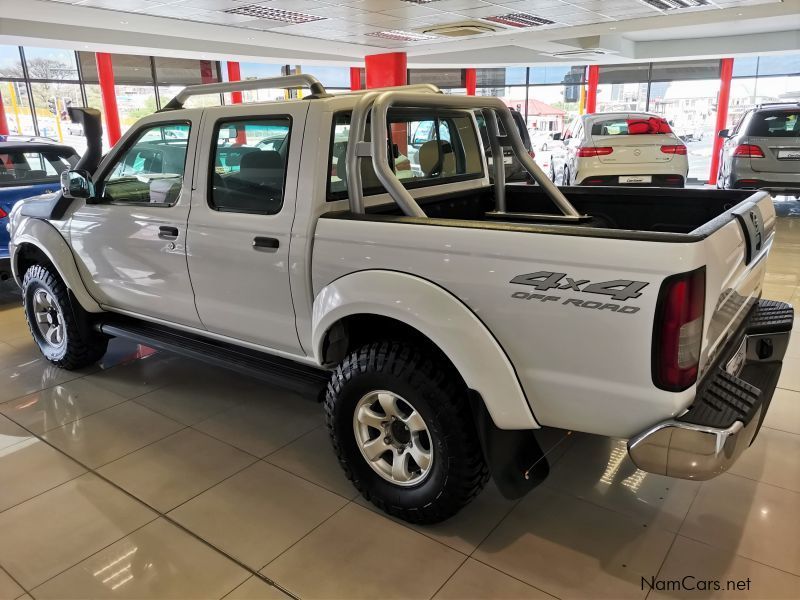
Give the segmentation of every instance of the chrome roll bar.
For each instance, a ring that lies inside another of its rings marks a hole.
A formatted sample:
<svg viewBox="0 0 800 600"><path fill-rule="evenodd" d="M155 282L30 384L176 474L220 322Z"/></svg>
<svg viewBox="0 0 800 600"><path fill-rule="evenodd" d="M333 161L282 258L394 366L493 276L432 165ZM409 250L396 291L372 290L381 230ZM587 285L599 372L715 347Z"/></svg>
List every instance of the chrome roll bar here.
<svg viewBox="0 0 800 600"><path fill-rule="evenodd" d="M392 92L396 90L409 90L422 94L441 94L440 88L431 84L420 84L411 86L403 86L392 88L383 88L379 90L368 90L356 92L361 96L353 111L351 118L346 156L346 173L348 194L350 199L351 210L355 213L364 213L363 186L360 165L360 158L372 155L372 145L364 140L366 130L367 116L375 99L383 92ZM415 216L426 216L415 202L416 212L413 207L407 207L410 211L415 212ZM408 214L406 208L401 203L401 208ZM383 139L388 139L385 134Z"/></svg>
<svg viewBox="0 0 800 600"><path fill-rule="evenodd" d="M556 205L563 214L557 219L568 221L585 219L534 161L525 148L509 109L501 99L490 97L454 96L417 92L413 90L380 90L362 95L352 113L347 154L347 177L351 211L355 213L364 213L364 206L359 164L361 159L371 156L373 168L377 178L407 216L420 217L426 216L413 197L402 184L390 166L388 154L388 112L391 107L398 106L413 108L437 107L470 110L483 110L487 118L487 127L492 147L496 200L496 209L491 216L512 215L506 212L505 191L505 173L502 150L503 146L510 146L516 158ZM367 118L371 111L370 142L364 140ZM506 133L503 137L499 133L498 117ZM528 213L520 213L520 217L536 217ZM553 214L540 216L554 220Z"/></svg>
<svg viewBox="0 0 800 600"><path fill-rule="evenodd" d="M319 80L310 74L298 74L278 77L244 80L195 85L187 86L176 95L162 110L173 110L182 108L187 99L193 96L240 91L248 91L260 89L278 88L287 89L309 88L312 93L319 96L327 96L327 91Z"/></svg>

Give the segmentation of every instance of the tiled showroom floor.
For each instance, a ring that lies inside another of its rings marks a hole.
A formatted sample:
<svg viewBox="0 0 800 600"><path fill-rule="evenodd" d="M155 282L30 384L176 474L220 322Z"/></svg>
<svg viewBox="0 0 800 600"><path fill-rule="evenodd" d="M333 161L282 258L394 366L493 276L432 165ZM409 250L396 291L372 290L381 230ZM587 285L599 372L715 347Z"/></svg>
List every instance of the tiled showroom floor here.
<svg viewBox="0 0 800 600"><path fill-rule="evenodd" d="M730 592L734 598L800 598L800 328L795 333L776 396L756 444L729 473L706 483L671 480L637 471L625 455L624 442L573 434L560 448L550 479L520 502L505 501L491 485L458 517L436 527L410 527L369 509L345 479L332 455L319 404L225 371L115 340L99 368L75 374L50 367L33 347L14 288L5 285L0 302L0 443L0 598L285 598L285 592L300 598L645 598L641 577L749 580L750 591ZM770 260L765 297L800 302L800 202L783 202L776 247ZM695 590L686 596L699 599L709 594ZM648 598L669 597L652 591Z"/></svg>

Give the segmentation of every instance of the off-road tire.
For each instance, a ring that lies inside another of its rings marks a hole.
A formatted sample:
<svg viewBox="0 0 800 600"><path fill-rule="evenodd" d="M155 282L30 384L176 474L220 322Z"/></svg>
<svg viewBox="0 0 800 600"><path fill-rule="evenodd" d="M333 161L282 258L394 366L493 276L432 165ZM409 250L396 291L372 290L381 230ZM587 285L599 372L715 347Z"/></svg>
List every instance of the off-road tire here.
<svg viewBox="0 0 800 600"><path fill-rule="evenodd" d="M67 289L60 277L47 266L38 264L30 267L26 272L23 279L23 302L26 319L34 340L47 360L59 367L69 370L79 369L94 364L107 352L108 338L91 330L88 315L81 306L71 300ZM33 307L33 297L38 289L44 289L57 303L64 326L64 342L56 346L52 345L42 335L36 323Z"/></svg>
<svg viewBox="0 0 800 600"><path fill-rule="evenodd" d="M466 388L453 367L434 350L399 341L381 341L367 344L347 356L336 368L328 385L324 403L327 424L335 452L346 475L365 498L386 513L412 523L423 524L437 523L451 517L467 504L484 488L489 476L468 402ZM426 421L434 457L429 475L417 485L402 487L384 479L373 470L360 451L353 427L354 410L360 398L374 390L387 390L407 399Z"/></svg>

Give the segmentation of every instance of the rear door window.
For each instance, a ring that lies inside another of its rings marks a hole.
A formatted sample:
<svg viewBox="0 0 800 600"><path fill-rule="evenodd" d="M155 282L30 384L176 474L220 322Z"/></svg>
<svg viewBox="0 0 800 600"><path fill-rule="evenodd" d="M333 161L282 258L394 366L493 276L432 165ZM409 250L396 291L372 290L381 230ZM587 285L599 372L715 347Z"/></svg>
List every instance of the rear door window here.
<svg viewBox="0 0 800 600"><path fill-rule="evenodd" d="M471 113L464 111L435 111L418 109L414 110L390 111L389 116L390 153L389 162L397 177L408 188L483 177L483 160ZM334 119L330 165L329 200L335 200L347 197L346 157L350 123L350 113L339 113ZM368 160L361 160L361 176L366 195L384 192Z"/></svg>
<svg viewBox="0 0 800 600"><path fill-rule="evenodd" d="M277 116L222 122L218 125L211 178L209 205L217 211L274 215L282 209L291 123L289 116Z"/></svg>
<svg viewBox="0 0 800 600"><path fill-rule="evenodd" d="M779 110L775 111L764 111L754 113L749 128L748 135L755 137L800 137L800 110Z"/></svg>

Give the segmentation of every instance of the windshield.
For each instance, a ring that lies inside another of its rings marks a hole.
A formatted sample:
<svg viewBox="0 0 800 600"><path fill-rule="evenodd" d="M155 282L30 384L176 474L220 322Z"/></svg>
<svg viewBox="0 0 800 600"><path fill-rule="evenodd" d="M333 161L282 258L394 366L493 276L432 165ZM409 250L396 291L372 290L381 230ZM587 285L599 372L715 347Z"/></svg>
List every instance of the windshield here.
<svg viewBox="0 0 800 600"><path fill-rule="evenodd" d="M786 110L756 112L753 116L748 135L756 137L800 137L800 109Z"/></svg>

